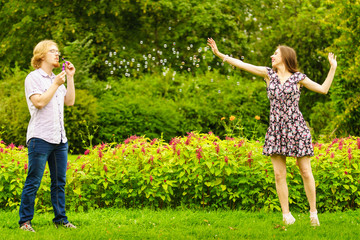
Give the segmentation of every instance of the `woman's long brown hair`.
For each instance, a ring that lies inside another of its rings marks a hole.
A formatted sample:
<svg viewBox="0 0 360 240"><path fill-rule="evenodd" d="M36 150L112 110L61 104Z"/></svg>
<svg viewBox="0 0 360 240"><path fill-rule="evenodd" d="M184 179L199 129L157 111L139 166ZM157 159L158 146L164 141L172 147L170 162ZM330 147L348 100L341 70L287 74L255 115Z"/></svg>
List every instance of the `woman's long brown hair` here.
<svg viewBox="0 0 360 240"><path fill-rule="evenodd" d="M296 53L294 49L290 47L283 45L281 45L277 47L280 50L282 59L284 63L286 68L290 73L294 73L299 71L298 66ZM277 69L273 69L276 71L277 71Z"/></svg>

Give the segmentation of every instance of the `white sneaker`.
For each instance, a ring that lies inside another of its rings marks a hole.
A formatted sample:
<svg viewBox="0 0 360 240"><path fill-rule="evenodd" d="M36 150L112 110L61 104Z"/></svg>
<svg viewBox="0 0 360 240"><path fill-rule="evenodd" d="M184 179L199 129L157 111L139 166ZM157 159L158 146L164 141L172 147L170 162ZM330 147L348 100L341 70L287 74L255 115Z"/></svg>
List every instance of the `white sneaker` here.
<svg viewBox="0 0 360 240"><path fill-rule="evenodd" d="M287 213L289 214L283 214L283 221L285 225L289 225L294 224L296 220L295 219L291 214L291 212Z"/></svg>
<svg viewBox="0 0 360 240"><path fill-rule="evenodd" d="M310 212L310 220L311 226L320 226L319 220L317 215L317 211L314 213Z"/></svg>

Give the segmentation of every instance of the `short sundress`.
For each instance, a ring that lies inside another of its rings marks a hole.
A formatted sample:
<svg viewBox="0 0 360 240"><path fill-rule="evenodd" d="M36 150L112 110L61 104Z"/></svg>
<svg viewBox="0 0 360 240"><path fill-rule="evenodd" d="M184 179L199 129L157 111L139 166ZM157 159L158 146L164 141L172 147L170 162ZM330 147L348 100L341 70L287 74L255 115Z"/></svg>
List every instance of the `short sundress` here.
<svg viewBox="0 0 360 240"><path fill-rule="evenodd" d="M265 143L263 149L263 155L269 156L275 154L295 157L314 156L312 141L310 132L303 117L298 105L300 99L301 89L298 89L298 83L306 78L305 74L299 72L293 73L282 85L276 72L272 68L267 68L267 72L270 80L267 89L267 93L270 103L270 111L269 126L265 138Z"/></svg>

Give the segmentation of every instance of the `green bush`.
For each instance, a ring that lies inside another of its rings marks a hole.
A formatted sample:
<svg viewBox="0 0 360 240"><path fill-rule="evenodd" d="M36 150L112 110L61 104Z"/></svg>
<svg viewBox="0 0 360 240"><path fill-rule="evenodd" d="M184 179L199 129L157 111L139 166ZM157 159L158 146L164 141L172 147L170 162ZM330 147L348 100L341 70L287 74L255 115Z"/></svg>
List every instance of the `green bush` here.
<svg viewBox="0 0 360 240"><path fill-rule="evenodd" d="M93 129L97 127L97 123L98 119L97 112L98 105L97 104L97 99L88 92L90 91L78 89L76 91L76 100L74 106L66 107L64 109L64 114L66 135L68 139L69 143L69 149L76 153L82 152L86 146L92 146L92 140L95 136L93 135L97 132Z"/></svg>
<svg viewBox="0 0 360 240"><path fill-rule="evenodd" d="M90 149L68 164L66 192L68 209L81 211L105 207L131 207L135 208L148 207L157 208L170 207L211 208L256 210L263 209L267 211L280 211L280 205L276 193L271 161L269 157L262 155L262 143L241 138L231 138L221 140L213 134L199 134L192 132L186 136L174 138L168 144L162 139L149 139L133 136L127 139L121 144L102 144ZM334 139L332 143L314 144L315 155L312 159L312 166L317 188L318 211L342 211L348 209L357 209L360 205L360 179L359 161L360 157L360 138L351 137L344 139ZM26 150L1 144L0 152L0 207L7 209L13 209L19 206L21 190L26 174ZM290 158L287 162L290 206L295 211L307 211L308 207L301 177L294 158ZM48 169L46 169L36 203L37 211L44 211L50 208L50 182Z"/></svg>
<svg viewBox="0 0 360 240"><path fill-rule="evenodd" d="M114 136L116 141L122 141L133 134L140 135L145 135L150 138L163 138L168 141L175 136L183 135L192 131L207 132L212 131L217 135L224 137L225 131L221 124L220 118L233 115L242 120L240 124L244 127L243 136L249 138L266 136L269 103L266 97L265 83L258 79L254 80L245 79L237 75L232 74L227 77L216 72L209 72L203 75L179 74L172 70L168 70L167 74L155 75L145 75L141 78L129 80L125 78L117 79L109 79L109 82L94 90L93 94L101 96L99 100L99 134L97 142L104 141L108 142L113 141ZM260 116L260 121L255 120L256 115Z"/></svg>
<svg viewBox="0 0 360 240"><path fill-rule="evenodd" d="M26 101L24 86L24 82L26 77L28 73L19 69L20 68L16 67L9 72L6 76L6 80L0 82L0 99L2 99L2 104L0 104L0 138L8 143L12 142L16 145L26 145L26 133L28 124L30 119L30 115L28 109Z"/></svg>

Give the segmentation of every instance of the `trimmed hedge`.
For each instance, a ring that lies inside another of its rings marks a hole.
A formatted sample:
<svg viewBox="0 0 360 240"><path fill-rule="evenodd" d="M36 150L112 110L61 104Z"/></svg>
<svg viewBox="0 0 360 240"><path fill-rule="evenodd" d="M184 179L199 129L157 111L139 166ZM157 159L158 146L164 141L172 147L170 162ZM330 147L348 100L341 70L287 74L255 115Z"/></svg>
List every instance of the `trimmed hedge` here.
<svg viewBox="0 0 360 240"><path fill-rule="evenodd" d="M106 207L119 207L138 208L147 207L156 208L173 207L240 209L255 211L261 209L272 211L280 211L280 205L276 193L271 161L269 157L262 155L262 143L239 138L220 139L212 133L206 134L190 133L186 136L174 138L168 144L161 139L147 139L142 137L132 136L121 144L114 143L99 145L81 155L75 160L68 162L66 193L67 192L67 209L82 211ZM313 172L316 179L318 207L319 211L340 211L359 208L360 204L359 190L360 184L360 138L351 137L343 139L336 139L330 143L314 145L315 155L312 159ZM25 181L27 170L27 152L25 148L1 143L0 148L0 209L14 209L19 207L22 188ZM307 211L308 207L301 177L294 158L289 158L287 163L290 205L294 211ZM50 179L47 167L36 200L36 211L46 211L51 208L50 197Z"/></svg>

